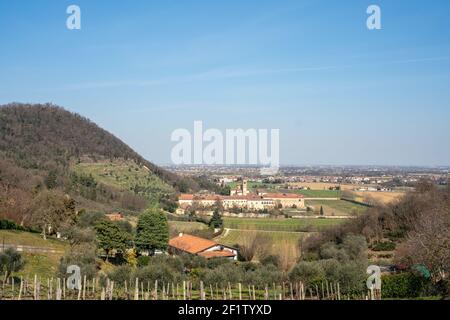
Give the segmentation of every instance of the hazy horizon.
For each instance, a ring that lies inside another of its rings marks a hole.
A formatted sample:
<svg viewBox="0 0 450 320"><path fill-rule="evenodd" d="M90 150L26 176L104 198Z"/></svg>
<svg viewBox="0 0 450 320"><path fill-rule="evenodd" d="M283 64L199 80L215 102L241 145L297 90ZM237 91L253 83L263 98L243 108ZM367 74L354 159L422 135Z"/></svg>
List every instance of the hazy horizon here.
<svg viewBox="0 0 450 320"><path fill-rule="evenodd" d="M450 2L441 0L431 3L423 0L375 1L354 0L341 3L326 1L229 1L225 2L189 1L175 3L136 1L130 4L102 1L44 1L35 2L18 1L0 4L0 36L3 46L0 62L0 105L14 101L36 103L51 102L88 118L121 139L148 160L161 165L170 164L171 132L179 128L192 129L194 120L202 120L206 128L280 129L280 163L284 166L292 165L428 166L450 166L450 41L448 37ZM372 3L381 7L382 30L367 30L367 8ZM66 9L71 3L81 7L81 30L68 30Z"/></svg>

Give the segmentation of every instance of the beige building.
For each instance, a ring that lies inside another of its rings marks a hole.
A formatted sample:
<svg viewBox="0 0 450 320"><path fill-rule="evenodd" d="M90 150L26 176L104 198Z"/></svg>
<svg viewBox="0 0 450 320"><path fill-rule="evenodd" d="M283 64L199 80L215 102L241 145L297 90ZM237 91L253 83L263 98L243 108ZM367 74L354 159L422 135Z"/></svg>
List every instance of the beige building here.
<svg viewBox="0 0 450 320"><path fill-rule="evenodd" d="M304 199L302 195L287 193L266 193L268 194L263 194L263 198L267 199L271 199L274 203L276 207L289 208L305 208L305 203Z"/></svg>
<svg viewBox="0 0 450 320"><path fill-rule="evenodd" d="M237 185L236 188L230 190L230 195L233 196L245 196L249 194L250 193L248 190L248 183L246 179L242 179L238 181L240 181L240 184Z"/></svg>
<svg viewBox="0 0 450 320"><path fill-rule="evenodd" d="M260 210L278 208L298 208L300 209L305 208L304 200L302 195L281 193L270 193L266 194L262 194L258 195L254 194L222 196L218 195L204 195L182 194L179 198L179 204L180 208L185 209L193 205L205 208L211 208L219 201L226 210L228 209L237 208L251 210Z"/></svg>

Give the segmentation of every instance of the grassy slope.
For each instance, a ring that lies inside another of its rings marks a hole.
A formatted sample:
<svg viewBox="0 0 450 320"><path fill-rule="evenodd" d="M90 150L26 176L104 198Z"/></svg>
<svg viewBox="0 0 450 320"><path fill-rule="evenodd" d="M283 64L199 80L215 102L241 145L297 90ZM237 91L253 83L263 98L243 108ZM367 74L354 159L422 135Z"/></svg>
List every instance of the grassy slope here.
<svg viewBox="0 0 450 320"><path fill-rule="evenodd" d="M313 218L297 219L269 219L235 218L224 218L225 226L227 228L235 229L252 230L279 231L286 231L290 232L301 231L305 228L309 226L313 228L321 228L337 224L343 221L340 219L317 219Z"/></svg>
<svg viewBox="0 0 450 320"><path fill-rule="evenodd" d="M198 230L204 230L208 228L205 224L198 222L194 222L174 221L169 221L169 227L171 231L174 231L187 233Z"/></svg>
<svg viewBox="0 0 450 320"><path fill-rule="evenodd" d="M334 212L334 215L351 215L354 211L357 215L362 213L368 208L365 206L353 203L348 201L342 200L307 200L306 205L314 207L316 211L319 211L322 205L325 215L332 215Z"/></svg>
<svg viewBox="0 0 450 320"><path fill-rule="evenodd" d="M50 239L44 240L40 234L20 231L8 230L0 230L0 245L4 243L9 244L40 247L50 248L55 250L64 251L67 245L61 241L54 239Z"/></svg>
<svg viewBox="0 0 450 320"><path fill-rule="evenodd" d="M284 267L292 266L299 257L299 240L311 233L309 232L298 232L309 227L314 230L341 223L344 219L263 219L241 218L224 218L225 228L229 228L234 230L228 230L217 240L221 243L229 245L246 245L250 238L257 236L261 236L268 239L269 247L269 253L277 255L282 259Z"/></svg>
<svg viewBox="0 0 450 320"><path fill-rule="evenodd" d="M33 278L35 274L43 279L50 277L54 277L57 270L62 253L21 253L25 261L25 265L22 270L14 274L16 276L28 277L29 279ZM40 234L26 232L6 230L0 230L0 245L4 243L8 244L32 246L49 248L63 252L66 249L67 245L60 241L52 239L44 240Z"/></svg>
<svg viewBox="0 0 450 320"><path fill-rule="evenodd" d="M72 170L77 173L91 174L96 181L106 185L124 190L132 191L137 186L139 187L141 195L145 196L147 199L152 200L158 195L168 193L173 193L174 189L154 174L153 174L143 166L141 166L132 161L116 161L114 162L81 163L74 165Z"/></svg>
<svg viewBox="0 0 450 320"><path fill-rule="evenodd" d="M225 237L221 238L220 241L221 243L231 245L235 244L239 244L245 235L250 233L261 234L271 239L272 245L278 245L282 244L286 242L293 242L298 243L299 239L303 237L307 233L287 232L281 232L273 231L275 232L267 231L259 231L253 232L255 231L239 230L230 230Z"/></svg>

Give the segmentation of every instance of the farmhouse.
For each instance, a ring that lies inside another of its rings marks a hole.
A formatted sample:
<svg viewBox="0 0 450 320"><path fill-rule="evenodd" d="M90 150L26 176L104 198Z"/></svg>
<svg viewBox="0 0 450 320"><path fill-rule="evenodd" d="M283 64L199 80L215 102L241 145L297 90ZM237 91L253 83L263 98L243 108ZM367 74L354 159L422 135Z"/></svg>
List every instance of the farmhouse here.
<svg viewBox="0 0 450 320"><path fill-rule="evenodd" d="M207 259L218 258L224 258L232 260L237 260L237 250L234 248L219 244L211 240L198 237L186 234L180 233L177 237L170 239L169 244L169 250L168 250L170 254L180 254L184 253L196 255L201 256Z"/></svg>
<svg viewBox="0 0 450 320"><path fill-rule="evenodd" d="M105 215L107 219L109 219L111 221L120 221L124 220L124 217L122 213L118 212L119 213L115 213L107 214Z"/></svg>

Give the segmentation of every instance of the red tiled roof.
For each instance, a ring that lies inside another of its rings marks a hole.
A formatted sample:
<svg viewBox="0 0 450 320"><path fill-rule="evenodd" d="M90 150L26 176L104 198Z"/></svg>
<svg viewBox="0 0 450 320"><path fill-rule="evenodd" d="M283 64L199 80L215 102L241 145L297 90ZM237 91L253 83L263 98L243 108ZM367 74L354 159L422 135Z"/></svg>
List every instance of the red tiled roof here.
<svg viewBox="0 0 450 320"><path fill-rule="evenodd" d="M195 254L205 250L211 247L218 245L217 243L211 240L201 238L186 234L179 235L181 236L170 239L169 246L174 247L174 248L188 252L192 254Z"/></svg>
<svg viewBox="0 0 450 320"><path fill-rule="evenodd" d="M262 197L254 194L251 194L243 196L239 195L227 196L222 196L222 199L225 200L262 200Z"/></svg>
<svg viewBox="0 0 450 320"><path fill-rule="evenodd" d="M193 200L194 196L195 195L189 194L182 194L179 196L179 200Z"/></svg>
<svg viewBox="0 0 450 320"><path fill-rule="evenodd" d="M232 252L227 250L221 250L219 251L207 251L199 253L198 255L203 257L207 259L219 257L233 257L236 255Z"/></svg>
<svg viewBox="0 0 450 320"><path fill-rule="evenodd" d="M204 195L182 194L179 196L179 200L208 200L212 201L223 200L246 200L279 199L300 199L305 196L297 194L289 193L268 193L261 196L255 194L241 195L224 196L216 195Z"/></svg>
<svg viewBox="0 0 450 320"><path fill-rule="evenodd" d="M274 199L299 199L305 197L302 195L290 193L267 193L269 194L264 194L263 198Z"/></svg>
<svg viewBox="0 0 450 320"><path fill-rule="evenodd" d="M111 221L118 221L123 220L123 214L121 213L113 213L109 214L105 214L106 217Z"/></svg>
<svg viewBox="0 0 450 320"><path fill-rule="evenodd" d="M194 198L196 200L209 200L214 201L221 200L221 197L218 195L195 195Z"/></svg>

